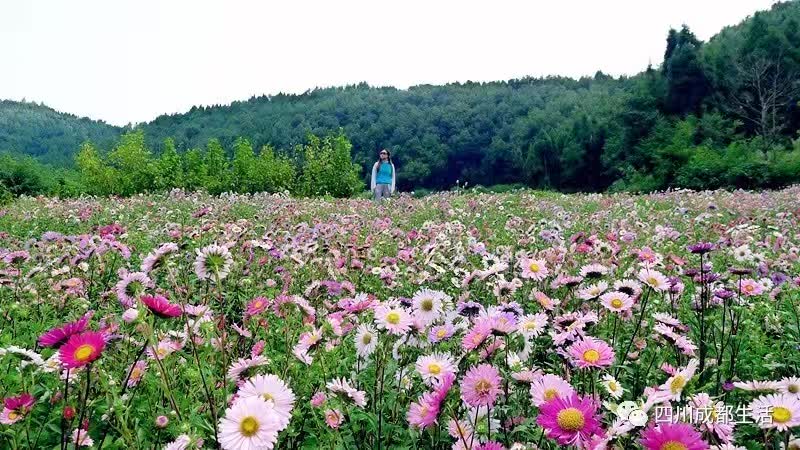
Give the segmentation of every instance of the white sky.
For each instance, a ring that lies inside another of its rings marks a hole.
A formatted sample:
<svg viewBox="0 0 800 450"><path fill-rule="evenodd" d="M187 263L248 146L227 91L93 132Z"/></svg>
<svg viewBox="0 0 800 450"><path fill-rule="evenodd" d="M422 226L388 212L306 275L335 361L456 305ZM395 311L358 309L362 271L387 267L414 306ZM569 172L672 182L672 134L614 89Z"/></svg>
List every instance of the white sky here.
<svg viewBox="0 0 800 450"><path fill-rule="evenodd" d="M703 40L775 2L771 0L594 0L466 1L432 0L378 1L109 0L0 0L0 98L43 102L59 110L106 121L113 124L148 121L163 113L184 112L194 105L224 104L262 94L299 93L316 86L337 86L365 81L372 85L390 85L405 88L413 84L502 80L530 75L593 75L598 69L613 75L634 74L662 60L667 30L685 23Z"/></svg>

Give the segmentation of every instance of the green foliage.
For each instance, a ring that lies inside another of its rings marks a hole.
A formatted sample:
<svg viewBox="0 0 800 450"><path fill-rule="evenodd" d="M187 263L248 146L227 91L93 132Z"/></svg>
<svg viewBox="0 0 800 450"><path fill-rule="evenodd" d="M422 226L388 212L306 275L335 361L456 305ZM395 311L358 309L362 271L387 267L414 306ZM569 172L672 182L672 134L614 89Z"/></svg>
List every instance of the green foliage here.
<svg viewBox="0 0 800 450"><path fill-rule="evenodd" d="M359 167L353 163L350 156L352 145L343 132L336 134L331 134L321 138L312 135L308 136L308 143L302 147L304 162L298 185L298 194L304 196L318 196L329 195L335 197L349 197L363 190L363 184L359 175Z"/></svg>
<svg viewBox="0 0 800 450"><path fill-rule="evenodd" d="M296 169L294 164L286 155L276 154L275 149L268 145L263 146L258 157L254 162L255 168L252 172L251 176L254 184L255 191L263 191L271 193L289 191L293 188L296 177Z"/></svg>
<svg viewBox="0 0 800 450"><path fill-rule="evenodd" d="M157 169L157 175L155 185L157 189L166 189L170 187L183 187L185 182L183 163L180 156L177 152L173 139L167 138L164 143L164 147L156 165Z"/></svg>
<svg viewBox="0 0 800 450"><path fill-rule="evenodd" d="M98 152L92 144L88 142L82 145L76 157L76 164L85 182L87 193L95 195L107 195L113 193L115 189L114 185L118 175L114 169L106 164Z"/></svg>
<svg viewBox="0 0 800 450"><path fill-rule="evenodd" d="M212 138L207 144L204 162L206 170L206 178L203 186L212 194L218 194L229 190L232 186L232 176L224 150L218 139Z"/></svg>
<svg viewBox="0 0 800 450"><path fill-rule="evenodd" d="M107 158L108 165L113 169L115 176L112 193L120 195L127 196L142 192L146 192L156 187L156 176L158 167L145 143L143 130L138 130L125 133L121 136L117 145L109 154Z"/></svg>

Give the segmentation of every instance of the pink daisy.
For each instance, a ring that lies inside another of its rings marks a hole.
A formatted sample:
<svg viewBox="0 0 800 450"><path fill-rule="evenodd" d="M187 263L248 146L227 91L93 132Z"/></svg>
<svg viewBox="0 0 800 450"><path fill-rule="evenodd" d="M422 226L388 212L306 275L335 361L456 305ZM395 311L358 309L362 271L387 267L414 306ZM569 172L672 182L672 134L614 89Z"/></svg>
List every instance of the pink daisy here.
<svg viewBox="0 0 800 450"><path fill-rule="evenodd" d="M463 379L461 385L461 395L463 400L472 407L485 406L491 407L497 398L501 391L500 382L500 376L498 370L489 364L482 364L479 366L474 366L468 370Z"/></svg>
<svg viewBox="0 0 800 450"><path fill-rule="evenodd" d="M378 328L388 330L391 334L402 335L406 333L410 330L413 321L409 313L402 307L384 303L379 305L375 309L375 322Z"/></svg>
<svg viewBox="0 0 800 450"><path fill-rule="evenodd" d="M741 280L740 284L741 294L748 296L754 296L763 294L764 289L763 285L756 281L750 278Z"/></svg>
<svg viewBox="0 0 800 450"><path fill-rule="evenodd" d="M155 315L162 318L172 318L180 316L182 312L180 306L171 303L164 297L160 295L150 296L152 295L143 295L139 298L145 306Z"/></svg>
<svg viewBox="0 0 800 450"><path fill-rule="evenodd" d="M326 423L329 427L334 429L338 429L344 419L342 414L340 410L336 409L329 409L325 411L325 419Z"/></svg>
<svg viewBox="0 0 800 450"><path fill-rule="evenodd" d="M749 405L752 412L752 416L760 428L774 428L780 431L785 431L796 426L800 425L800 399L790 394L769 394L757 398Z"/></svg>
<svg viewBox="0 0 800 450"><path fill-rule="evenodd" d="M657 426L652 425L642 432L642 437L639 443L647 450L704 450L709 448L708 443L703 440L701 434L696 431L691 425L683 423L662 423Z"/></svg>
<svg viewBox="0 0 800 450"><path fill-rule="evenodd" d="M540 259L523 258L519 260L519 265L522 270L521 277L527 279L531 279L536 281L540 281L547 277L549 273L549 271L544 260Z"/></svg>
<svg viewBox="0 0 800 450"><path fill-rule="evenodd" d="M72 335L80 333L85 329L92 314L88 313L76 321L65 324L60 327L54 328L41 335L38 341L41 346L46 347L58 347L66 342Z"/></svg>
<svg viewBox="0 0 800 450"><path fill-rule="evenodd" d="M256 297L247 304L245 316L249 317L257 315L264 311L269 305L269 300L264 297Z"/></svg>
<svg viewBox="0 0 800 450"><path fill-rule="evenodd" d="M565 398L569 397L575 392L572 386L565 380L558 375L550 374L545 374L537 379L533 380L530 387L530 391L532 403L537 407L542 405L547 402L556 398Z"/></svg>
<svg viewBox="0 0 800 450"><path fill-rule="evenodd" d="M82 367L99 358L105 346L104 336L101 332L88 331L80 334L73 334L59 350L59 357L65 368L70 369Z"/></svg>
<svg viewBox="0 0 800 450"><path fill-rule="evenodd" d="M454 374L457 369L451 355L447 353L435 353L433 354L420 356L417 360L415 366L416 370L420 375L426 384L431 385L440 382L445 376Z"/></svg>
<svg viewBox="0 0 800 450"><path fill-rule="evenodd" d="M575 365L580 368L602 368L610 366L614 361L615 354L612 348L603 341L592 337L586 337L581 340L574 343L569 347L568 352L572 358Z"/></svg>
<svg viewBox="0 0 800 450"><path fill-rule="evenodd" d="M521 317L518 323L518 331L526 337L538 337L543 333L549 319L545 313L537 313L535 314L531 314Z"/></svg>
<svg viewBox="0 0 800 450"><path fill-rule="evenodd" d="M133 366L130 370L130 374L127 382L127 386L130 387L136 386L141 380L146 371L147 367L147 362L143 360L138 360Z"/></svg>
<svg viewBox="0 0 800 450"><path fill-rule="evenodd" d="M655 270L648 268L644 268L639 271L638 275L638 279L645 284L649 286L653 289L657 291L666 291L669 287L669 283L667 277L661 273Z"/></svg>
<svg viewBox="0 0 800 450"><path fill-rule="evenodd" d="M238 393L241 398L254 397L259 397L271 404L279 419L279 425L278 432L287 427L290 421L295 399L295 395L285 382L275 375L268 374L266 375L257 375L247 380Z"/></svg>
<svg viewBox="0 0 800 450"><path fill-rule="evenodd" d="M432 343L437 343L450 338L454 334L455 330L451 324L446 324L444 325L438 325L431 328L428 334L428 340Z"/></svg>
<svg viewBox="0 0 800 450"><path fill-rule="evenodd" d="M455 380L455 375L451 373L444 376L439 384L433 392L428 392L424 394L415 402L410 405L407 415L407 419L410 424L419 428L424 428L432 425L436 423L443 403Z"/></svg>
<svg viewBox="0 0 800 450"><path fill-rule="evenodd" d="M630 310L633 305L633 299L627 294L617 291L605 293L600 297L600 301L603 306L611 312L622 313Z"/></svg>
<svg viewBox="0 0 800 450"><path fill-rule="evenodd" d="M224 450L256 449L272 449L277 441L279 425L279 419L271 404L259 397L238 398L225 412L225 416L220 419L218 428L219 432L219 442Z"/></svg>
<svg viewBox="0 0 800 450"><path fill-rule="evenodd" d="M559 304L559 301L552 299L544 293L540 291L536 290L531 293L530 297L537 302L540 306L546 310L551 311Z"/></svg>
<svg viewBox="0 0 800 450"><path fill-rule="evenodd" d="M788 394L800 398L800 377L786 377L778 382L780 392Z"/></svg>
<svg viewBox="0 0 800 450"><path fill-rule="evenodd" d="M596 415L597 405L591 398L578 396L576 393L566 398L555 398L540 406L540 412L536 422L546 431L548 438L556 440L559 445L574 445L581 448L595 436L605 434Z"/></svg>
<svg viewBox="0 0 800 450"><path fill-rule="evenodd" d="M492 326L489 321L479 320L474 325L464 336L462 339L462 346L465 351L473 350L480 346L492 333Z"/></svg>
<svg viewBox="0 0 800 450"><path fill-rule="evenodd" d="M155 286L151 279L144 272L134 272L125 274L119 282L115 286L115 292L118 299L122 305L128 308L132 307L135 303L138 296L142 294L145 289L152 288Z"/></svg>
<svg viewBox="0 0 800 450"><path fill-rule="evenodd" d="M13 424L25 417L32 408L36 400L28 393L24 393L14 397L5 398L3 402L3 408L1 413L0 411L0 423L7 425Z"/></svg>

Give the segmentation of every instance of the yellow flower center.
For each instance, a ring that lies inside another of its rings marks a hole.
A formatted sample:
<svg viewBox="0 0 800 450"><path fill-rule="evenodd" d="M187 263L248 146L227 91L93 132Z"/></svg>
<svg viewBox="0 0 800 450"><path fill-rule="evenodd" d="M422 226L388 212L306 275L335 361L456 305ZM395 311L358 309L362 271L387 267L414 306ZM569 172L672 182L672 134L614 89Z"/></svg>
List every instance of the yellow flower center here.
<svg viewBox="0 0 800 450"><path fill-rule="evenodd" d="M800 392L800 386L796 384L790 384L789 386L788 384L787 391L790 393L796 394L796 393Z"/></svg>
<svg viewBox="0 0 800 450"><path fill-rule="evenodd" d="M540 269L539 265L536 263L531 263L529 266L529 270L532 272L538 272Z"/></svg>
<svg viewBox="0 0 800 450"><path fill-rule="evenodd" d="M444 338L446 335L446 329L439 329L436 334L439 339Z"/></svg>
<svg viewBox="0 0 800 450"><path fill-rule="evenodd" d="M782 406L778 406L773 408L772 412L772 416L773 422L780 423L785 423L789 421L792 417L791 411L787 408Z"/></svg>
<svg viewBox="0 0 800 450"><path fill-rule="evenodd" d="M399 323L400 319L400 314L394 311L387 314L386 319L390 324L396 325Z"/></svg>
<svg viewBox="0 0 800 450"><path fill-rule="evenodd" d="M662 444L659 450L687 450L688 448L686 445L680 442L671 440L667 441Z"/></svg>
<svg viewBox="0 0 800 450"><path fill-rule="evenodd" d="M567 431L572 431L572 432L580 430L585 426L585 419L583 413L575 407L571 407L561 410L557 415L557 422L560 428Z"/></svg>
<svg viewBox="0 0 800 450"><path fill-rule="evenodd" d="M269 393L265 393L267 392L263 393L262 394L262 398L266 401L274 401L274 400L273 396Z"/></svg>
<svg viewBox="0 0 800 450"><path fill-rule="evenodd" d="M614 381L610 381L608 384L608 386L609 390L613 392L618 390L618 384Z"/></svg>
<svg viewBox="0 0 800 450"><path fill-rule="evenodd" d="M255 301L254 307L257 308L261 308L263 306L263 302L261 301L257 301L256 303Z"/></svg>
<svg viewBox="0 0 800 450"><path fill-rule="evenodd" d="M83 344L76 349L74 353L74 358L81 362L85 362L91 357L94 352L94 346L87 344Z"/></svg>
<svg viewBox="0 0 800 450"><path fill-rule="evenodd" d="M486 394L490 391L491 385L488 380L484 379L481 379L475 386L475 391L480 394Z"/></svg>
<svg viewBox="0 0 800 450"><path fill-rule="evenodd" d="M8 413L8 419L12 421L17 419L20 415L17 411L16 411L13 410Z"/></svg>
<svg viewBox="0 0 800 450"><path fill-rule="evenodd" d="M439 364L435 363L430 363L428 367L429 374L430 373L434 375L437 375L441 373L441 367Z"/></svg>
<svg viewBox="0 0 800 450"><path fill-rule="evenodd" d="M618 309L622 307L623 306L623 302L619 298L615 298L609 303L611 304L613 308Z"/></svg>
<svg viewBox="0 0 800 450"><path fill-rule="evenodd" d="M553 398L557 397L558 393L559 392L555 389L551 388L545 390L543 396L546 401L552 400Z"/></svg>
<svg viewBox="0 0 800 450"><path fill-rule="evenodd" d="M255 417L249 416L243 419L240 424L240 430L242 434L246 437L251 437L257 433L259 429L259 424Z"/></svg>
<svg viewBox="0 0 800 450"><path fill-rule="evenodd" d="M423 311L428 312L432 311L433 309L434 303L433 305L433 300L429 298L425 298L420 304L420 306Z"/></svg>
<svg viewBox="0 0 800 450"><path fill-rule="evenodd" d="M648 284L652 286L654 286L658 285L658 280L654 277L649 277L647 280Z"/></svg>
<svg viewBox="0 0 800 450"><path fill-rule="evenodd" d="M587 362L591 363L595 363L600 359L600 355L598 351L594 349L589 349L583 353L583 359Z"/></svg>
<svg viewBox="0 0 800 450"><path fill-rule="evenodd" d="M686 383L686 379L681 375L676 375L670 384L670 389L673 394L677 394L678 393L682 390Z"/></svg>
<svg viewBox="0 0 800 450"><path fill-rule="evenodd" d="M362 337L361 342L362 340L362 344L367 345L371 343L372 339L372 335L368 333L365 333Z"/></svg>

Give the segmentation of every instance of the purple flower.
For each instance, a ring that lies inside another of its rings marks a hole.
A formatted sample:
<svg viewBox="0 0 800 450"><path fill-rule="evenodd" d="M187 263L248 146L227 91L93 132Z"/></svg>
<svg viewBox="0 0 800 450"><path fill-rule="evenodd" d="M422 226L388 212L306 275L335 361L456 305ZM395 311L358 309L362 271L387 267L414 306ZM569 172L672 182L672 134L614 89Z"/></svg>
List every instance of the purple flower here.
<svg viewBox="0 0 800 450"><path fill-rule="evenodd" d="M707 242L698 242L687 247L690 252L694 254L705 254L711 251L715 248L714 244Z"/></svg>

